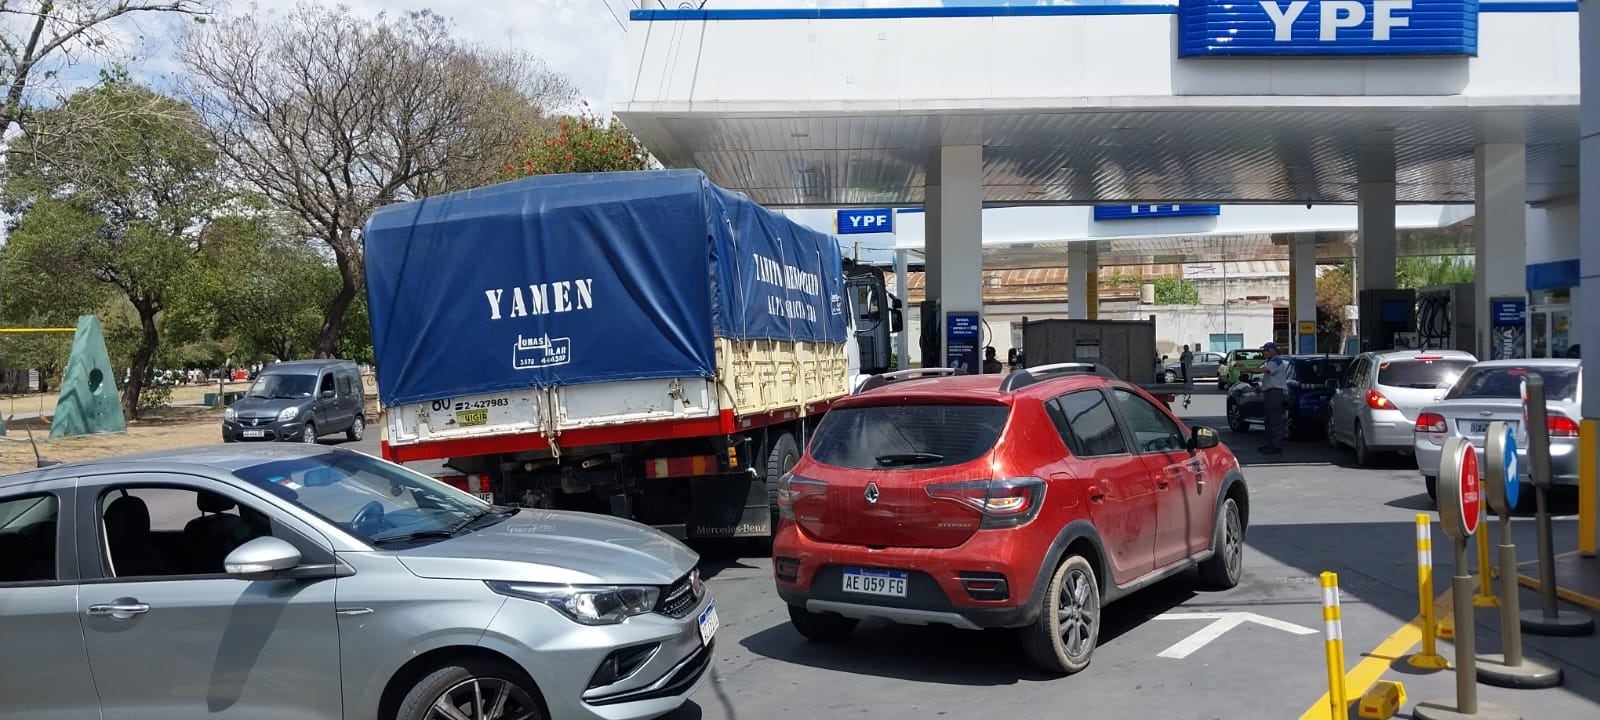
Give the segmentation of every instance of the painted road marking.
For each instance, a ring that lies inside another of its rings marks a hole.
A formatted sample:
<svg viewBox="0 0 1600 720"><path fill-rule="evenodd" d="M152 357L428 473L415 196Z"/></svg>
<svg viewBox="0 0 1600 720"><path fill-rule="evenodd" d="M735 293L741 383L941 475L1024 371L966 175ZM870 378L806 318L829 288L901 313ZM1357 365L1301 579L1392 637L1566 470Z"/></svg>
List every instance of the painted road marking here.
<svg viewBox="0 0 1600 720"><path fill-rule="evenodd" d="M1197 613L1174 612L1161 614L1154 619L1177 620L1193 620L1206 619L1214 621L1205 627L1157 654L1159 658L1183 659L1201 649L1230 630L1249 622L1297 635L1315 634L1315 630L1291 623L1248 612L1201 612Z"/></svg>
<svg viewBox="0 0 1600 720"><path fill-rule="evenodd" d="M1394 663L1410 654L1422 639L1422 621L1420 614L1391 635L1346 673L1347 697L1360 698L1373 686ZM1300 720L1347 720L1348 715L1334 716L1330 708L1329 696L1326 692L1301 716ZM1435 599L1435 615L1442 618L1453 613L1452 590L1448 589Z"/></svg>

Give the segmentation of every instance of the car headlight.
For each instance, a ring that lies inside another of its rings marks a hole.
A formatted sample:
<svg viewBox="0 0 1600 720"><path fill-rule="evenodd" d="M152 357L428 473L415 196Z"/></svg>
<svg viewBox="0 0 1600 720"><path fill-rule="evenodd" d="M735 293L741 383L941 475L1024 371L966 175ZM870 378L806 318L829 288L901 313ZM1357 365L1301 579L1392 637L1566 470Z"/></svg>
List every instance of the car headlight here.
<svg viewBox="0 0 1600 720"><path fill-rule="evenodd" d="M232 421L236 420L237 414L235 408L231 407L228 407L224 410L223 417L225 421Z"/></svg>
<svg viewBox="0 0 1600 720"><path fill-rule="evenodd" d="M653 610L659 597L659 588L648 586L587 586L549 585L526 583L488 582L488 586L496 593L545 604L583 625L606 625L620 623L630 617L648 613Z"/></svg>
<svg viewBox="0 0 1600 720"><path fill-rule="evenodd" d="M294 419L298 416L299 408L291 406L284 409L278 414L277 419L279 421L289 421Z"/></svg>

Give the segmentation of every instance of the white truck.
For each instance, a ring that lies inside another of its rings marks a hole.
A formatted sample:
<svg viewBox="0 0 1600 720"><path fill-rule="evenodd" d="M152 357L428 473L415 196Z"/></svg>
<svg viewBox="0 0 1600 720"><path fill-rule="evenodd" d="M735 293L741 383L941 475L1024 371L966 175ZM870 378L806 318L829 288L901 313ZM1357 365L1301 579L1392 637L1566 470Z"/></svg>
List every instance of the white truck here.
<svg viewBox="0 0 1600 720"><path fill-rule="evenodd" d="M396 462L444 459L442 479L499 503L600 512L636 519L685 538L765 537L774 530L776 480L794 465L818 418L862 376L888 371L890 332L900 330L899 302L887 293L882 271L846 268L837 241L712 184L698 171L672 170L535 177L388 207L374 214L364 229L367 289L384 423L383 454Z"/></svg>

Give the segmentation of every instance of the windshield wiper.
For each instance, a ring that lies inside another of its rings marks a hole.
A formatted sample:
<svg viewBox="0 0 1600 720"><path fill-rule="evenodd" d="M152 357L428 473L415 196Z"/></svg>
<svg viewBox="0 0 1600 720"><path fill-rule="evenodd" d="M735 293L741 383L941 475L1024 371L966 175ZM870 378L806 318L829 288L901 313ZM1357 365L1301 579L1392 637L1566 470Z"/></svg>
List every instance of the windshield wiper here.
<svg viewBox="0 0 1600 720"><path fill-rule="evenodd" d="M446 539L456 536L454 531L434 529L402 533L386 536L381 536L373 538L370 543L374 545L381 545L427 539Z"/></svg>
<svg viewBox="0 0 1600 720"><path fill-rule="evenodd" d="M876 459L879 466L886 467L937 462L944 460L944 455L922 452L912 452L880 455Z"/></svg>

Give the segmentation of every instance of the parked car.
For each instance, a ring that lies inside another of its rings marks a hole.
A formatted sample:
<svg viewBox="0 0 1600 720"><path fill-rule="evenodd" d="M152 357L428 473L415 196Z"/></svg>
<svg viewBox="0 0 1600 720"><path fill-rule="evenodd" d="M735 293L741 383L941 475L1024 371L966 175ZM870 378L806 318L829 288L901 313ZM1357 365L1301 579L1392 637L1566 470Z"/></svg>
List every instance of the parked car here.
<svg viewBox="0 0 1600 720"><path fill-rule="evenodd" d="M1049 672L1067 675L1087 667L1098 640L1102 607L1152 582L1198 565L1205 584L1224 589L1239 583L1249 507L1247 490L1236 459L1211 427L1188 428L1141 388L1090 372L1047 365L1008 374L907 379L878 386L836 402L819 426L803 458L776 488L782 522L773 544L776 586L794 628L809 640L843 641L863 618L967 628L1020 628L1023 649L1032 662Z"/></svg>
<svg viewBox="0 0 1600 720"><path fill-rule="evenodd" d="M322 436L342 431L351 442L364 438L366 405L365 391L359 368L354 362L343 360L303 360L276 363L263 368L248 391L223 412L223 442L250 441L288 441L314 443Z"/></svg>
<svg viewBox="0 0 1600 720"><path fill-rule="evenodd" d="M1258 367L1265 362L1264 353L1258 349L1236 349L1228 352L1219 366L1218 371L1218 388L1226 391L1241 380L1241 369Z"/></svg>
<svg viewBox="0 0 1600 720"><path fill-rule="evenodd" d="M0 656L0 686L7 718L203 717L225 712L238 717L424 719L443 717L652 718L677 709L701 681L711 659L717 612L696 571L697 555L669 535L630 521L598 515L495 506L407 469L361 453L315 446L216 445L50 467L0 478L0 580L8 610L0 616L0 636L29 650Z"/></svg>
<svg viewBox="0 0 1600 720"><path fill-rule="evenodd" d="M1390 350L1358 354L1344 377L1335 382L1337 391L1332 400L1327 425L1327 441L1334 447L1352 447L1358 465L1369 465L1375 452L1414 453L1413 427L1421 408L1437 400L1476 359L1471 353L1454 350Z"/></svg>
<svg viewBox="0 0 1600 720"><path fill-rule="evenodd" d="M1440 401L1423 407L1414 424L1415 457L1429 497L1437 498L1437 478L1443 444L1449 436L1466 438L1480 453L1484 451L1488 426L1493 421L1503 421L1514 427L1519 435L1518 452L1524 476L1531 466L1527 459L1527 428L1522 427L1523 405L1521 398L1522 381L1531 373L1544 379L1553 484L1577 485L1579 472L1579 427L1582 419L1581 396L1581 361L1574 359L1522 359L1485 361L1471 365Z"/></svg>
<svg viewBox="0 0 1600 720"><path fill-rule="evenodd" d="M1289 380L1284 406L1286 436L1292 438L1302 437L1312 431L1323 431L1326 427L1330 400L1336 392L1328 383L1344 376L1353 358L1347 356L1325 355L1291 355L1284 358L1289 364ZM1227 394L1226 409L1229 428L1236 432L1244 432L1254 425L1264 425L1265 418L1263 396L1260 387L1260 377L1253 375L1231 386Z"/></svg>
<svg viewBox="0 0 1600 720"><path fill-rule="evenodd" d="M1194 352L1192 356L1190 367L1190 380L1214 379L1218 377L1218 369L1223 359L1223 354L1212 352ZM1161 381L1167 383L1181 382L1183 379L1182 362L1171 362L1164 366L1161 377Z"/></svg>

